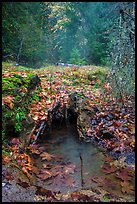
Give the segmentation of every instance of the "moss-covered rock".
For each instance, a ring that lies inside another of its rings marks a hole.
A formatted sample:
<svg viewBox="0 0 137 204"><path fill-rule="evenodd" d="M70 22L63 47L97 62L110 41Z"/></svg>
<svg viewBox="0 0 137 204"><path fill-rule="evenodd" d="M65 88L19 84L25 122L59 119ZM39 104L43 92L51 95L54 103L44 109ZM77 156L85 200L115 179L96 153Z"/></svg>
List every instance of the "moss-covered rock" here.
<svg viewBox="0 0 137 204"><path fill-rule="evenodd" d="M36 88L40 86L40 80L38 76L36 74L24 72L15 72L13 71L9 72L5 71L2 76L2 97L3 101L2 108L2 128L4 137L6 137L2 139L6 139L9 137L14 137L19 136L22 131L25 131L26 126L31 126L29 125L35 122L31 120L31 122L30 123L30 118L28 116L29 113L28 106L30 102L31 97L34 93Z"/></svg>

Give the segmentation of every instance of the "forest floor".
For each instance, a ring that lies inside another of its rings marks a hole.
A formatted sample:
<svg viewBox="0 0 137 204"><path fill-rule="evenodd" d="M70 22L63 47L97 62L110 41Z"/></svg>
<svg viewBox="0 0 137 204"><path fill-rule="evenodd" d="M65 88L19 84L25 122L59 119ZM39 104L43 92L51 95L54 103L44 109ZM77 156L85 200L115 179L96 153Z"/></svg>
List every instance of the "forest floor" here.
<svg viewBox="0 0 137 204"><path fill-rule="evenodd" d="M62 159L61 155L57 155L46 151L46 136L44 144L32 144L40 128L36 128L31 135L31 144L25 148L25 152L21 148L21 142L20 137L9 136L8 143L4 135L2 150L2 190L3 202L13 202L22 201L26 202L30 201L35 202L43 201L52 202L75 202L89 202L134 201L135 191L135 121L134 109L131 105L130 98L123 97L122 101L112 95L112 88L107 81L108 69L101 67L90 66L76 67L50 67L38 69L27 69L23 67L18 67L5 63L3 66L3 79L9 78L14 81L15 74L25 78L29 74L37 74L41 81L40 86L33 95L33 99L28 105L29 112L28 115L35 121L34 126L42 121L48 122L48 110L53 108L59 99L62 107L70 107L70 95L75 92L82 96L86 97L86 102L85 107L89 109L96 108L96 114L90 120L90 125L84 131L85 137L89 139L91 144L102 148L105 153L104 163L100 165L101 171L105 174L93 176L89 178L90 182L96 185L91 188L86 188L80 187L72 192L62 192L58 189L44 188L44 182L49 181L49 184L54 182L55 186L64 185L75 188L75 182L73 175L79 168L71 162L66 162ZM11 112L15 111L14 96L7 85L7 91L4 90L3 101L3 106L7 106ZM120 194L110 192L105 186L113 190L118 186L117 191L120 191ZM23 112L22 115L17 114L16 117L19 122L18 116L23 118ZM21 87L22 93L26 92L26 88ZM111 180L107 176L113 176ZM51 142L52 146L56 144ZM38 159L41 163L37 163Z"/></svg>

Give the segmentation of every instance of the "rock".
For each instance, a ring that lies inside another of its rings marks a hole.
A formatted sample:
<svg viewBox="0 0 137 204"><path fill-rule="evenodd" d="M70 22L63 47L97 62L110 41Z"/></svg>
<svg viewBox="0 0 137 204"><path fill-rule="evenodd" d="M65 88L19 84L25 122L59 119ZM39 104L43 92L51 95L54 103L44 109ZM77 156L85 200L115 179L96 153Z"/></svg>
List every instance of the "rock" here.
<svg viewBox="0 0 137 204"><path fill-rule="evenodd" d="M84 99L84 95L85 94L81 93L74 92L74 93L70 95L70 108L77 116L77 130L79 134L80 139L81 138L84 138L84 140L86 136L85 135L86 130L91 126L90 122L93 117L95 114L97 110L93 108L92 109L89 105L88 99L85 97Z"/></svg>
<svg viewBox="0 0 137 204"><path fill-rule="evenodd" d="M31 117L30 119L28 116L28 109L27 105L29 102L30 97L32 96L33 92L40 84L40 80L38 76L33 74L24 78L19 75L15 76L16 77L11 79L13 79L12 84L13 87L17 87L15 88L13 88L13 94L12 92L14 98L14 102L13 104L14 110L8 106L4 104L2 107L3 114L2 117L3 124L2 125L3 131L5 135L6 138L16 137L20 136L20 131L25 132L27 128L28 129L32 128L33 125L34 127L34 120L33 122Z"/></svg>

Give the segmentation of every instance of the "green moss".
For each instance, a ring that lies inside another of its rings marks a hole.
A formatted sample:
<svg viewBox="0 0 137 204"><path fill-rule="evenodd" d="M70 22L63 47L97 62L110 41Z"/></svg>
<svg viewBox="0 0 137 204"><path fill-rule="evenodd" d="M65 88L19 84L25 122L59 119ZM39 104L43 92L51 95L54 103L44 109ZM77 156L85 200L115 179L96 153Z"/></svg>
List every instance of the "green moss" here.
<svg viewBox="0 0 137 204"><path fill-rule="evenodd" d="M94 89L98 89L100 86L101 85L97 83L94 85L93 86Z"/></svg>
<svg viewBox="0 0 137 204"><path fill-rule="evenodd" d="M28 111L29 113L28 106L31 101L30 102L31 97L27 95L28 88L30 83L31 77L37 75L32 73L15 72L15 67L12 65L8 63L6 65L6 62L3 66L6 71L5 73L3 69L2 86L2 96L4 97L8 95L13 96L14 100L13 101L14 105L12 111L7 105L3 105L2 108L2 123L3 121L2 128L2 140L3 142L7 140L7 136L10 136L9 133L10 135L9 131L15 133L19 134L22 130L23 128L22 123L27 117ZM34 93L34 98L39 101L39 97L35 94ZM37 90L38 92L42 90ZM26 75L26 76L24 75L25 73ZM21 75L22 73L22 77Z"/></svg>
<svg viewBox="0 0 137 204"><path fill-rule="evenodd" d="M69 83L68 82L64 80L65 81L62 81L64 85L69 85Z"/></svg>
<svg viewBox="0 0 137 204"><path fill-rule="evenodd" d="M11 95L16 96L18 93L19 95L19 91L17 94L16 92L18 88L28 88L30 81L32 76L35 76L35 74L31 73L27 73L27 77L23 77L20 75L16 73L14 74L13 75L9 77L5 76L2 77L2 90L3 96L6 95L10 94ZM21 94L22 91L20 91Z"/></svg>
<svg viewBox="0 0 137 204"><path fill-rule="evenodd" d="M81 92L77 92L77 94L80 98L84 99L85 97L83 93Z"/></svg>
<svg viewBox="0 0 137 204"><path fill-rule="evenodd" d="M25 118L26 120L26 111L22 110L20 107L16 109L15 112L15 128L16 132L21 132L22 128L22 122Z"/></svg>
<svg viewBox="0 0 137 204"><path fill-rule="evenodd" d="M73 81L72 86L78 86L79 84L79 82L75 81Z"/></svg>
<svg viewBox="0 0 137 204"><path fill-rule="evenodd" d="M35 92L32 97L32 100L39 101L40 101L40 98Z"/></svg>

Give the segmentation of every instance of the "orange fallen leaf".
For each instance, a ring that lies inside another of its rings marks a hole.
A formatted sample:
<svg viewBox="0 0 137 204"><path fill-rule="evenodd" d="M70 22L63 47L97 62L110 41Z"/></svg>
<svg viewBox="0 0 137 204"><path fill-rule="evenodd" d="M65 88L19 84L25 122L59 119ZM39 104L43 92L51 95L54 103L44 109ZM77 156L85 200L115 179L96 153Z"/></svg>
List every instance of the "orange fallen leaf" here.
<svg viewBox="0 0 137 204"><path fill-rule="evenodd" d="M2 155L2 159L4 164L9 163L11 160L8 156Z"/></svg>
<svg viewBox="0 0 137 204"><path fill-rule="evenodd" d="M27 169L25 168L27 167L22 167L22 170L30 180L31 176Z"/></svg>
<svg viewBox="0 0 137 204"><path fill-rule="evenodd" d="M50 161L50 160L55 158L55 156L51 154L44 152L41 154L39 155L43 158L41 159L44 160Z"/></svg>
<svg viewBox="0 0 137 204"><path fill-rule="evenodd" d="M13 103L12 100L13 102L13 97L9 96L5 96L7 97L3 97L2 102L4 104L10 108L12 111L13 107Z"/></svg>

